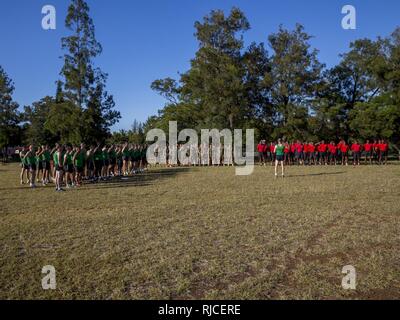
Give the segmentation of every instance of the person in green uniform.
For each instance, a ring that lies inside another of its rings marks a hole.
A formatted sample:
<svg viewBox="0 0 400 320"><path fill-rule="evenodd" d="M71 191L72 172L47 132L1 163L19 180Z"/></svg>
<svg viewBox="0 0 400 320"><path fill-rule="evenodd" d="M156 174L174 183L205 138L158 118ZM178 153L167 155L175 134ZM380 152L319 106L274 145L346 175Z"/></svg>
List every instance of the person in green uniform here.
<svg viewBox="0 0 400 320"><path fill-rule="evenodd" d="M64 172L64 161L63 148L61 145L57 145L57 149L56 150L53 154L53 158L55 171L55 177L56 191L60 192L61 191L66 191L62 189L63 178Z"/></svg>
<svg viewBox="0 0 400 320"><path fill-rule="evenodd" d="M133 159L132 164L133 174L135 174L139 172L140 154L139 146L138 145L134 145L132 153L132 157Z"/></svg>
<svg viewBox="0 0 400 320"><path fill-rule="evenodd" d="M109 173L111 176L115 176L116 174L116 149L114 145L113 145L108 149L109 159Z"/></svg>
<svg viewBox="0 0 400 320"><path fill-rule="evenodd" d="M21 185L23 185L25 184L24 177L26 173L27 183L30 183L30 180L29 167L27 159L25 157L28 151L26 147L24 146L20 152L19 154L21 162L21 167L20 180Z"/></svg>
<svg viewBox="0 0 400 320"><path fill-rule="evenodd" d="M30 186L31 188L35 188L36 187L35 182L37 166L36 165L36 155L35 150L33 145L30 145L29 148L28 152L25 154L24 158L27 162L29 167L30 175Z"/></svg>
<svg viewBox="0 0 400 320"><path fill-rule="evenodd" d="M135 155L135 153L134 146L130 146L129 151L129 162L128 175L133 173L134 169Z"/></svg>
<svg viewBox="0 0 400 320"><path fill-rule="evenodd" d="M102 152L100 148L100 145L96 145L98 146L93 150L93 157L95 166L94 173L94 178L95 180L99 180L101 179L102 167L103 165Z"/></svg>
<svg viewBox="0 0 400 320"><path fill-rule="evenodd" d="M40 146L39 146L36 152L36 157L35 155L36 161L36 166L37 170L36 179L39 184L40 180L40 176L42 176L42 181L43 179L43 169L42 165L41 158L43 152L43 148Z"/></svg>
<svg viewBox="0 0 400 320"><path fill-rule="evenodd" d="M66 186L68 189L72 187L74 187L74 176L73 157L73 150L71 146L67 144L66 151L64 157L64 170L65 174Z"/></svg>
<svg viewBox="0 0 400 320"><path fill-rule="evenodd" d="M73 154L73 162L75 170L75 178L76 186L81 186L82 182L82 175L84 171L85 156L85 152L81 148L81 146L77 146Z"/></svg>
<svg viewBox="0 0 400 320"><path fill-rule="evenodd" d="M40 154L40 158L39 161L41 162L42 166L43 174L42 178L42 182L44 186L48 184L49 182L50 163L51 157L50 151L48 145L44 145L43 147L42 145L42 150Z"/></svg>
<svg viewBox="0 0 400 320"><path fill-rule="evenodd" d="M145 143L142 147L142 153L141 151L142 158L141 156L142 160L142 165L143 171L146 171L147 169L147 164L148 166L147 159L147 150L148 148L146 144Z"/></svg>
<svg viewBox="0 0 400 320"><path fill-rule="evenodd" d="M284 176L284 151L285 147L280 138L277 145L275 145L274 152L276 157L275 164L275 178L277 178L278 174L278 172L277 172L279 164L281 164L282 174L282 179Z"/></svg>
<svg viewBox="0 0 400 320"><path fill-rule="evenodd" d="M108 179L109 175L109 170L108 172L109 166L109 155L107 146L105 146L102 150L102 158L103 162L102 167L102 176L103 180L104 180Z"/></svg>
<svg viewBox="0 0 400 320"><path fill-rule="evenodd" d="M94 182L94 175L95 167L94 158L94 154L95 146L92 145L86 153L86 169L87 167L86 173L86 177L92 182Z"/></svg>
<svg viewBox="0 0 400 320"><path fill-rule="evenodd" d="M86 156L87 154L86 145L83 143L80 144L80 149L82 153L83 157L83 173L81 175L83 179L87 179L88 175L87 162Z"/></svg>

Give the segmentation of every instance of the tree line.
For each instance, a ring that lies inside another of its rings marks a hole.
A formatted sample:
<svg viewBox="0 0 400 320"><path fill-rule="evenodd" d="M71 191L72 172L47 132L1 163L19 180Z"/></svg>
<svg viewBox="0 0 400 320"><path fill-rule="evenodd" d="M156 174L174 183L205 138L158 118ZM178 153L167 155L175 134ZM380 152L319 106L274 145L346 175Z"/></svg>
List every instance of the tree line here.
<svg viewBox="0 0 400 320"><path fill-rule="evenodd" d="M254 128L258 139L278 139L313 141L323 140L385 138L395 147L400 144L400 27L389 36L372 39L360 39L351 43L348 52L341 54L338 65L328 68L318 58L318 50L310 46L311 37L299 23L292 31L280 26L276 32L269 35L266 44L253 42L247 48L244 43L244 35L250 28L250 24L244 13L238 8L233 8L227 15L221 10L212 11L200 21L194 22L195 34L199 47L186 72L180 74L178 79L170 78L155 80L150 87L165 98L166 102L162 109L143 124L135 122L131 130L111 133L110 128L119 121L121 115L115 108L113 96L106 91L107 74L94 65L93 61L102 51L102 45L96 40L94 24L89 14L89 8L85 0L72 0L64 23L71 34L61 39L64 64L61 70L55 95L45 97L20 111L18 104L12 97L15 85L0 65L0 146L17 145L22 143L51 144L56 142L67 143L124 142L143 143L146 132L156 127L168 131L169 121L178 121L178 131L185 128L202 129L241 129Z"/></svg>
<svg viewBox="0 0 400 320"><path fill-rule="evenodd" d="M150 117L145 126L145 131L152 128L167 129L169 121L178 120L179 129L192 128L199 130L203 128L232 129L256 128L257 139L283 139L308 141L380 138L389 140L394 146L400 143L400 27L388 37L375 39L360 39L351 43L349 51L341 55L339 64L329 69L318 60L318 51L309 44L311 37L299 23L292 31L280 26L276 32L268 36L268 44L252 42L247 48L244 44L244 33L250 29L250 25L244 13L239 8L233 8L227 16L220 10L213 11L202 20L195 23L195 36L200 45L187 72L180 74L179 79L167 78L154 81L150 87L166 99L166 103L156 116Z"/></svg>

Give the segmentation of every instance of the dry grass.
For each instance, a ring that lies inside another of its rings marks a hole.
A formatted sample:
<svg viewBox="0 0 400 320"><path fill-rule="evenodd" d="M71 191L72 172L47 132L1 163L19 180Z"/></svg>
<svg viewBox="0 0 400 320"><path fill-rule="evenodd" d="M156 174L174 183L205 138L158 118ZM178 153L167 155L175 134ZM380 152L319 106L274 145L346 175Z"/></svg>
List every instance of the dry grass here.
<svg viewBox="0 0 400 320"><path fill-rule="evenodd" d="M252 176L237 177L232 168L172 169L154 170L144 176L102 185L92 185L64 193L56 193L51 187L32 190L18 186L18 169L16 165L0 166L0 298L5 299L334 299L400 299L400 165L381 167L341 167L289 168L287 179L274 181L272 168L258 167ZM54 265L57 271L57 290L44 292L41 287L41 268L45 265ZM346 291L341 288L342 267L351 264L357 269L357 291Z"/></svg>

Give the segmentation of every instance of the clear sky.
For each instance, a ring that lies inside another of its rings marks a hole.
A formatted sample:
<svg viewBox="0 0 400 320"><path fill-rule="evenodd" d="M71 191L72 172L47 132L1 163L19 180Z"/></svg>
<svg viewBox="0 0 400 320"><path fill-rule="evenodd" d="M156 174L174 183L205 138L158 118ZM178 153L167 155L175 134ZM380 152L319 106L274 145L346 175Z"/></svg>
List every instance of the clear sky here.
<svg viewBox="0 0 400 320"><path fill-rule="evenodd" d="M346 51L350 42L356 38L387 36L400 24L400 0L222 0L88 0L96 30L96 37L103 46L103 54L95 60L95 64L109 74L108 89L114 96L117 109L122 113L122 120L113 129L129 129L135 118L144 121L163 107L165 101L149 88L153 80L170 76L177 78L179 72L188 70L190 60L197 49L197 43L194 37L194 21L199 20L213 9L221 9L227 12L235 5L244 11L251 24L251 30L245 34L246 45L253 41L266 43L268 34L276 31L280 24L292 29L296 22L303 23L307 32L315 37L312 41L312 45L320 50L319 59L330 67L339 61L338 55ZM21 106L28 105L47 95L55 95L55 83L62 65L60 38L67 34L63 25L69 0L0 0L0 63L15 83L16 89L14 98ZM45 4L54 5L57 11L57 30L44 31L41 26L42 15L41 10ZM341 25L342 16L341 9L346 3L355 6L357 13L357 30L342 30Z"/></svg>

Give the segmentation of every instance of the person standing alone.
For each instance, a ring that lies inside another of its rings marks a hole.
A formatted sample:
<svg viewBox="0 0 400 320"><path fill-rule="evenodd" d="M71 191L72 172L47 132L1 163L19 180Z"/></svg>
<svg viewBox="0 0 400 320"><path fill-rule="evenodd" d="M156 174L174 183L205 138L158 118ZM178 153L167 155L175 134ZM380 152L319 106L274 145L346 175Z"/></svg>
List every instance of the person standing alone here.
<svg viewBox="0 0 400 320"><path fill-rule="evenodd" d="M282 175L282 179L284 176L284 153L285 147L281 140L282 139L279 139L277 144L274 149L275 157L275 178L279 177L278 176L278 172L277 172L279 164L281 165Z"/></svg>

